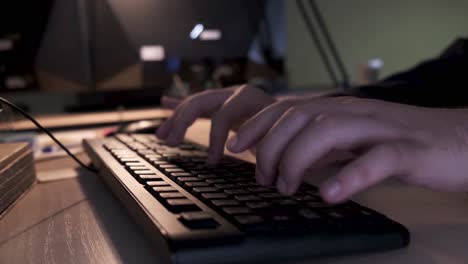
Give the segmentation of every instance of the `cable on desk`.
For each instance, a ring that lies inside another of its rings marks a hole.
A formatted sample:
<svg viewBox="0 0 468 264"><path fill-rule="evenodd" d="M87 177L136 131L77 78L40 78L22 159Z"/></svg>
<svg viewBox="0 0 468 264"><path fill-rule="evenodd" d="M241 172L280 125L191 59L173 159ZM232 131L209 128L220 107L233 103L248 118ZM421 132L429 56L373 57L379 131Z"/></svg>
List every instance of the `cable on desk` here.
<svg viewBox="0 0 468 264"><path fill-rule="evenodd" d="M29 120L38 128L45 133L58 145L74 160L81 166L86 169L92 172L97 173L98 171L93 165L89 166L85 164L80 160L65 146L47 129L45 128L31 116L24 111L13 103L1 97L0 98L0 109L2 109L3 111L2 104L2 103L9 106L11 108L25 117Z"/></svg>

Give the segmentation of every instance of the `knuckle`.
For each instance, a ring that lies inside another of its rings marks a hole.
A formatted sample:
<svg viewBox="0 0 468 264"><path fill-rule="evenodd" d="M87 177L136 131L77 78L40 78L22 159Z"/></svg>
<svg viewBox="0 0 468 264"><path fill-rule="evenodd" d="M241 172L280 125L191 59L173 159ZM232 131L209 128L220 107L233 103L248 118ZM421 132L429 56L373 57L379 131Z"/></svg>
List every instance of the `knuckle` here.
<svg viewBox="0 0 468 264"><path fill-rule="evenodd" d="M350 164L348 169L352 172L352 175L355 175L355 178L360 180L362 182L367 182L371 180L371 169L369 165L362 162L355 162Z"/></svg>

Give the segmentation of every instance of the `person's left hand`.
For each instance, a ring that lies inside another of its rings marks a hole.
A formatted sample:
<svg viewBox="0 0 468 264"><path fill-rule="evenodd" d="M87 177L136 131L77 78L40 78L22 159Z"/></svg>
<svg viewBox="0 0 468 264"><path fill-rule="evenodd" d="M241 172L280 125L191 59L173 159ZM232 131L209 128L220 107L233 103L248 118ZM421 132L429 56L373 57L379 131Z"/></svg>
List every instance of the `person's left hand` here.
<svg viewBox="0 0 468 264"><path fill-rule="evenodd" d="M227 148L233 152L242 152L257 143L257 181L265 185L276 184L280 192L287 195L293 194L301 183L304 173L322 157L334 149L357 151L360 155L346 166L335 176L321 185L321 193L325 200L332 203L341 202L353 195L391 176L398 177L407 182L440 190L459 191L468 191L468 110L462 109L457 110L422 108L374 100L342 97L338 98L314 98L308 103L301 102L296 105L290 105L286 112L283 105L279 102L269 106L250 119L240 127L236 136L228 141Z"/></svg>

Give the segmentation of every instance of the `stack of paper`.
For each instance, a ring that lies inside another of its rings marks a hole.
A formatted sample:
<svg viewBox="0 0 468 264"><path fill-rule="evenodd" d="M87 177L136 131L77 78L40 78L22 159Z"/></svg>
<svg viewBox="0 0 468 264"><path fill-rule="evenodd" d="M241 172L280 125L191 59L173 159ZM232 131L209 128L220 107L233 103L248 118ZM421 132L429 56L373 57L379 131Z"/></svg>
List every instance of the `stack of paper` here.
<svg viewBox="0 0 468 264"><path fill-rule="evenodd" d="M0 144L0 215L7 209L24 193L33 185L36 179L33 156L32 152L27 143L10 143L6 144Z"/></svg>

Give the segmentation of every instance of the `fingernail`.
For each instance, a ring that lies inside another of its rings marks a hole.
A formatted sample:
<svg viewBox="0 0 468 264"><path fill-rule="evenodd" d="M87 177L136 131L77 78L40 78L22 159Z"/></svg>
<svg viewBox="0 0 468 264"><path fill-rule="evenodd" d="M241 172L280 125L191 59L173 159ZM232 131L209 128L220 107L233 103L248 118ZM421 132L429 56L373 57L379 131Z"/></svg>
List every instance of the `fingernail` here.
<svg viewBox="0 0 468 264"><path fill-rule="evenodd" d="M330 183L325 187L325 193L330 197L334 197L338 196L341 191L341 186L339 182L335 181L334 181Z"/></svg>
<svg viewBox="0 0 468 264"><path fill-rule="evenodd" d="M234 149L237 143L237 140L238 142L237 136L233 136L232 138L228 140L227 145L229 149Z"/></svg>
<svg viewBox="0 0 468 264"><path fill-rule="evenodd" d="M266 183L266 180L263 175L257 167L256 170L256 176L255 176L257 181L260 185L264 185L265 187Z"/></svg>
<svg viewBox="0 0 468 264"><path fill-rule="evenodd" d="M286 182L283 178L279 178L277 182L277 188L280 193L284 194L288 194L288 186Z"/></svg>

